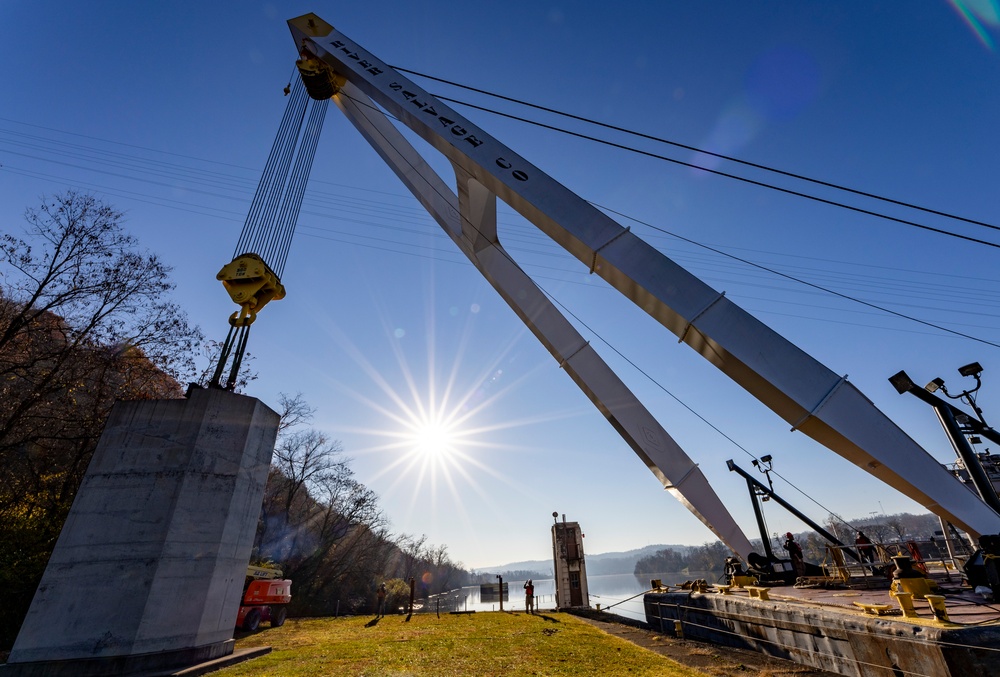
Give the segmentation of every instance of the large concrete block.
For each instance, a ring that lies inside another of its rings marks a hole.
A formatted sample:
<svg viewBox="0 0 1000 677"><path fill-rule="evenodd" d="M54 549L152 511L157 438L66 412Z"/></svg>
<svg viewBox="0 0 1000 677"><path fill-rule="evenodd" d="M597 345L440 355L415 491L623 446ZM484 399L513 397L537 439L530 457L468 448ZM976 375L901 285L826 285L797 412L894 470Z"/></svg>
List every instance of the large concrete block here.
<svg viewBox="0 0 1000 677"><path fill-rule="evenodd" d="M233 631L277 431L278 415L254 398L212 390L193 390L188 399L120 402L114 408L11 653L2 676L42 674L113 675L189 663L231 653Z"/></svg>

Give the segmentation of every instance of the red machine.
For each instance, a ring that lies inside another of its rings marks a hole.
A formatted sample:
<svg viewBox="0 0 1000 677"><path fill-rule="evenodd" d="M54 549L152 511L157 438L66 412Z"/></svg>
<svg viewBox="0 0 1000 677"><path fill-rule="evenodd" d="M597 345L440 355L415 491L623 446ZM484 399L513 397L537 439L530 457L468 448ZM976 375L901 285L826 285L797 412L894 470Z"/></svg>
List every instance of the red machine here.
<svg viewBox="0 0 1000 677"><path fill-rule="evenodd" d="M281 570L267 567L249 566L247 572L242 602L237 617L236 626L250 632L256 631L262 622L269 620L271 627L280 627L284 623L287 616L287 605L291 599L291 580L283 579Z"/></svg>

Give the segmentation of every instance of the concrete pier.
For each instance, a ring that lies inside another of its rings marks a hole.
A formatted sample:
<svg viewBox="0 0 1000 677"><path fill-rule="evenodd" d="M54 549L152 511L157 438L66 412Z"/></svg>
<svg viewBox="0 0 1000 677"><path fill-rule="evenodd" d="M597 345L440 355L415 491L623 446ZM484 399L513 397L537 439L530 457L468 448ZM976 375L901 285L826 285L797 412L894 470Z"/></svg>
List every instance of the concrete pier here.
<svg viewBox="0 0 1000 677"><path fill-rule="evenodd" d="M186 666L232 653L233 632L277 431L278 415L256 399L218 390L194 389L187 399L121 402L115 405L12 651L0 676L51 675L121 675Z"/></svg>

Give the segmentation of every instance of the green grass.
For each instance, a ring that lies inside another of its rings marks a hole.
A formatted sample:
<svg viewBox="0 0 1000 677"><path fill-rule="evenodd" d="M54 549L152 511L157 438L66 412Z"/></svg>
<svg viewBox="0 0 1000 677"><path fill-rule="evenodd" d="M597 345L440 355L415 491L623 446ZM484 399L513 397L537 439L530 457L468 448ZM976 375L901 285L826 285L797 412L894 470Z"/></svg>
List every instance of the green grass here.
<svg viewBox="0 0 1000 677"><path fill-rule="evenodd" d="M599 630L570 615L557 613L531 615L494 612L463 615L415 615L407 622L404 616L385 617L373 625L371 616L333 619L291 619L281 628L264 630L237 640L236 647L273 646L273 653L214 673L223 677L287 677L325 675L432 675L436 677L480 675L651 675L675 677L697 677L700 673Z"/></svg>

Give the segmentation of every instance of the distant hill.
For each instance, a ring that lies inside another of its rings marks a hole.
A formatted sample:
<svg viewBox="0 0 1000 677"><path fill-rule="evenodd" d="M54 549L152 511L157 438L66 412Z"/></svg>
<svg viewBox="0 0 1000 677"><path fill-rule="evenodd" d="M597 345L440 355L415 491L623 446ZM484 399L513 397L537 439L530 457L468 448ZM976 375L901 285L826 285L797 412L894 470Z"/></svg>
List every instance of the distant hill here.
<svg viewBox="0 0 1000 677"><path fill-rule="evenodd" d="M597 554L585 553L587 571L588 575L625 574L633 574L638 559L664 549L671 549L685 554L693 546L685 545L676 545L657 544L623 552L612 552ZM477 568L477 572L484 573L503 574L509 571L529 571L544 574L550 578L553 574L553 564L552 559L519 561L493 566Z"/></svg>

